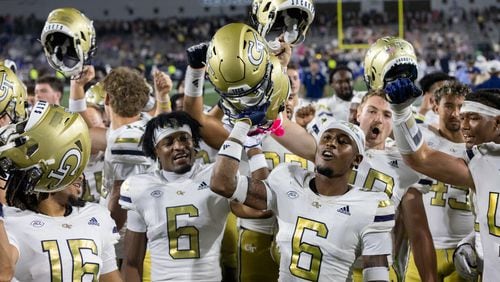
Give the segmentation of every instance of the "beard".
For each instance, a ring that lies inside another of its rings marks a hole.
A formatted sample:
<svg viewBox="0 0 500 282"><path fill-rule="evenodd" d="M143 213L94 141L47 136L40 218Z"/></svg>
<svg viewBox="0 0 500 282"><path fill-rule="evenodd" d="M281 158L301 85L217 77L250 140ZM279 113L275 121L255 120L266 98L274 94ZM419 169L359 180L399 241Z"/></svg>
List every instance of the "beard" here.
<svg viewBox="0 0 500 282"><path fill-rule="evenodd" d="M322 175L327 177L328 178L332 178L334 177L334 173L333 169L327 167L321 166L316 166L316 172Z"/></svg>
<svg viewBox="0 0 500 282"><path fill-rule="evenodd" d="M86 203L87 202L77 196L71 195L68 198L68 204L73 207L84 207Z"/></svg>
<svg viewBox="0 0 500 282"><path fill-rule="evenodd" d="M186 173L190 171L192 167L192 164L187 164L182 166L181 166L176 169L175 170L174 172L178 174L182 174Z"/></svg>

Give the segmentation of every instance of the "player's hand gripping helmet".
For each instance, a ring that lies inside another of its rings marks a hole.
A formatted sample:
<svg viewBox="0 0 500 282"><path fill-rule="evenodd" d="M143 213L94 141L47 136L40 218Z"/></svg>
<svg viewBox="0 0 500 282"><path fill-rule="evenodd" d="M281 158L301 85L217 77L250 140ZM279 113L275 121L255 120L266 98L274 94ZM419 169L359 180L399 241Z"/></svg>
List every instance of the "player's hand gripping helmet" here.
<svg viewBox="0 0 500 282"><path fill-rule="evenodd" d="M12 181L12 177L22 172L24 178L15 180L19 183L17 189L25 189L26 191L55 192L62 190L81 175L88 162L90 155L90 140L88 127L80 114L67 112L62 106L51 105L44 101L39 101L34 107L28 120L15 125L17 132L11 132L7 137L5 129L1 136L4 145L0 147L0 168L5 173L10 174L7 181Z"/></svg>
<svg viewBox="0 0 500 282"><path fill-rule="evenodd" d="M262 37L251 27L241 23L228 24L217 31L209 45L207 52L207 68L208 78L222 98L221 106L232 121L244 112L259 111L266 111L266 119L273 120L280 110L278 104L286 100L289 89L287 77L285 87L278 74L284 74L277 58L271 59ZM276 83L280 84L280 89L277 89L275 95L271 98ZM283 96L285 98L277 98Z"/></svg>
<svg viewBox="0 0 500 282"><path fill-rule="evenodd" d="M104 102L106 95L106 91L104 90L103 83L101 82L97 82L97 83L90 87L85 93L85 98L87 103L91 104L104 108Z"/></svg>
<svg viewBox="0 0 500 282"><path fill-rule="evenodd" d="M27 115L25 107L25 103L27 98L27 92L24 84L9 67L0 64L0 118L7 114L10 118L12 123L16 123L25 119Z"/></svg>
<svg viewBox="0 0 500 282"><path fill-rule="evenodd" d="M306 33L314 18L315 14L314 6L311 0L254 0L252 4L251 18L253 25L264 38L271 49L278 49L280 45L277 39L282 35L285 42L295 45L304 41Z"/></svg>
<svg viewBox="0 0 500 282"><path fill-rule="evenodd" d="M46 58L51 66L58 71L69 77L76 77L82 73L84 64L88 64L95 51L95 31L92 21L87 18L83 13L73 8L61 8L54 10L49 14L41 35L41 42L43 46Z"/></svg>
<svg viewBox="0 0 500 282"><path fill-rule="evenodd" d="M417 78L417 60L413 46L407 41L403 39L395 37L384 37L379 39L370 46L365 56L364 63L364 78L369 88L375 90L384 88L387 82L400 78L406 77L413 81Z"/></svg>

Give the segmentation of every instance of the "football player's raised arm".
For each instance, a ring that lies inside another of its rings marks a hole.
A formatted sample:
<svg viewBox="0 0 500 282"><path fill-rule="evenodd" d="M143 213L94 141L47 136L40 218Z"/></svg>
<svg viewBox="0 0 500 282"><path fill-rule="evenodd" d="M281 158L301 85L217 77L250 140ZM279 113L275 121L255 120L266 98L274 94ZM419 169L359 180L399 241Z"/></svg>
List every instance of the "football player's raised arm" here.
<svg viewBox="0 0 500 282"><path fill-rule="evenodd" d="M265 157L260 147L258 146L246 150L249 161L249 165L252 178L256 180L266 180L269 174L269 171ZM235 201L231 201L231 210L237 217L242 218L268 218L272 216L273 212L269 210L261 210L255 209L243 204L239 203Z"/></svg>
<svg viewBox="0 0 500 282"><path fill-rule="evenodd" d="M167 113L172 111L171 103L169 94L172 88L172 81L170 77L165 73L157 69L156 68L153 72L154 87L156 99L156 108L155 115L158 115L162 113Z"/></svg>
<svg viewBox="0 0 500 282"><path fill-rule="evenodd" d="M241 155L243 150L243 143L250 128L249 124L239 120L235 125L228 138L221 147L215 163L213 169L210 186L213 192L259 210L267 210L267 195L266 187L263 181L244 176L238 175L239 163L241 159Z"/></svg>
<svg viewBox="0 0 500 282"><path fill-rule="evenodd" d="M403 197L400 207L400 211L402 214L404 224L407 232L414 258L420 277L422 281L437 281L437 262L435 250L431 232L430 232L421 192L414 188L409 188Z"/></svg>
<svg viewBox="0 0 500 282"><path fill-rule="evenodd" d="M208 45L207 43L200 43L202 44L194 45L186 50L188 59L189 66L187 68L185 78L185 95L183 105L184 110L193 118L197 120L202 126L200 132L203 139L208 145L214 148L219 148L228 136L227 132L224 128L220 119L215 116L208 115L203 112L203 90L206 65L206 56Z"/></svg>
<svg viewBox="0 0 500 282"><path fill-rule="evenodd" d="M313 136L306 131L303 127L296 123L291 121L284 117L282 122L282 126L284 130L284 135L280 136L272 135L275 140L293 153L297 155L306 159L314 162L315 158L316 148L316 142Z"/></svg>
<svg viewBox="0 0 500 282"><path fill-rule="evenodd" d="M95 125L92 121L92 118L87 116L86 112L87 108L84 88L86 84L90 82L95 76L95 71L93 66L89 65L84 66L82 73L78 79L71 80L70 85L70 94L68 103L68 107L69 111L79 113L83 117L89 128L95 127Z"/></svg>
<svg viewBox="0 0 500 282"><path fill-rule="evenodd" d="M19 254L17 248L11 244L10 244L5 228L3 217L2 205L0 203L0 281L12 281L15 271L15 267Z"/></svg>
<svg viewBox="0 0 500 282"><path fill-rule="evenodd" d="M456 186L475 187L473 180L467 165L464 160L430 148L424 141L422 133L415 120L411 107L412 102L420 95L421 90L416 87L410 79L406 78L400 78L390 83L385 87L385 91L393 111L393 132L398 148L407 164L415 170L436 180Z"/></svg>

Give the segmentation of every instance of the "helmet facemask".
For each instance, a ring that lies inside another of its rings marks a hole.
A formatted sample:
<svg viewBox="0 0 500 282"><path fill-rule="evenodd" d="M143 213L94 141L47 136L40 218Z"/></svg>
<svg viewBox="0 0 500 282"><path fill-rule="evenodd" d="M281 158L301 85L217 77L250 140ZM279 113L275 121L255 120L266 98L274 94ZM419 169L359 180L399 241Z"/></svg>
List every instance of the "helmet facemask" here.
<svg viewBox="0 0 500 282"><path fill-rule="evenodd" d="M315 11L312 2L308 1L299 2L293 5L285 1L275 0L263 1L255 0L253 4L252 16L251 17L253 24L265 39L269 48L276 50L280 48L280 40L295 46L303 42L307 31L314 18Z"/></svg>
<svg viewBox="0 0 500 282"><path fill-rule="evenodd" d="M274 85L271 79L271 74L274 66L269 62L266 68L266 73L262 80L255 86L251 88L249 87L237 87L238 91L231 93L225 93L220 91L215 88L216 92L222 97L219 104L224 112L229 118L229 123L233 124L236 119L238 119L238 116L253 112L266 112L266 110L269 105L269 101ZM257 126L265 125L268 121L264 120L262 124L258 124ZM248 89L241 91L239 90L246 88Z"/></svg>
<svg viewBox="0 0 500 282"><path fill-rule="evenodd" d="M95 31L92 22L78 10L71 8L63 8L54 10L50 13L46 22L41 36L41 40L48 63L56 70L61 72L72 79L78 79L82 73L84 65L90 64L90 60L95 52Z"/></svg>

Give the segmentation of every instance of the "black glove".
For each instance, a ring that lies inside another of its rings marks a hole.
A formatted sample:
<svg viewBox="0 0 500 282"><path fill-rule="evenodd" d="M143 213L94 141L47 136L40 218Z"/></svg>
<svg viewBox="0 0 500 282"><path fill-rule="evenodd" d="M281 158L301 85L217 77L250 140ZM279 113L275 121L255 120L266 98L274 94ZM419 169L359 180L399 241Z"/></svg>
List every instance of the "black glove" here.
<svg viewBox="0 0 500 282"><path fill-rule="evenodd" d="M385 86L385 90L387 99L392 106L396 106L402 108L406 107L412 104L415 99L422 95L422 90L415 86L415 85L410 79L406 78L399 78L390 82Z"/></svg>
<svg viewBox="0 0 500 282"><path fill-rule="evenodd" d="M187 57L188 62L189 66L195 69L203 68L206 64L206 57L209 44L208 42L204 42L199 44L190 47L186 49Z"/></svg>

